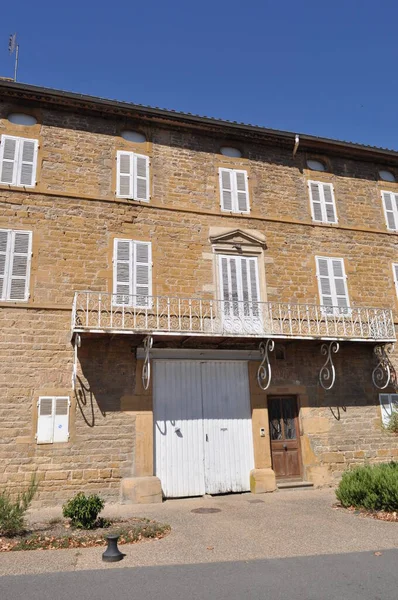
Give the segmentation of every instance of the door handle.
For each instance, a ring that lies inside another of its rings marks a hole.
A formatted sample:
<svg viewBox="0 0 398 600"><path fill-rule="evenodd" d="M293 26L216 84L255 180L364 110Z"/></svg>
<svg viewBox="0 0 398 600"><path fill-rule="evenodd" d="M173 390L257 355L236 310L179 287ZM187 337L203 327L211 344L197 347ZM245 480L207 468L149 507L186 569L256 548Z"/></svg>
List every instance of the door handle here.
<svg viewBox="0 0 398 600"><path fill-rule="evenodd" d="M207 432L206 434L206 442L208 442L209 441Z"/></svg>
<svg viewBox="0 0 398 600"><path fill-rule="evenodd" d="M287 450L287 444L283 444L283 449L286 450Z"/></svg>

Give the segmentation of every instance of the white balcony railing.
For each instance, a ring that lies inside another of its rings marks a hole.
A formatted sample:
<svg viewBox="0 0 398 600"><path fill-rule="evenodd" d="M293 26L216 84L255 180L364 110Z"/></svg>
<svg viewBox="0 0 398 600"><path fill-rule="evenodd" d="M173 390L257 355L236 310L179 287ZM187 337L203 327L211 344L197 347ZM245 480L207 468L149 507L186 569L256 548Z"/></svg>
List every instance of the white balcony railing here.
<svg viewBox="0 0 398 600"><path fill-rule="evenodd" d="M94 332L159 334L203 336L214 337L289 338L312 339L341 339L377 341L395 341L396 337L392 311L384 308L351 307L347 309L308 304L297 304L278 302L249 302L233 300L218 300L156 296L157 297L119 296L114 294L84 291L75 293L72 315L72 331L77 332L89 331Z"/></svg>

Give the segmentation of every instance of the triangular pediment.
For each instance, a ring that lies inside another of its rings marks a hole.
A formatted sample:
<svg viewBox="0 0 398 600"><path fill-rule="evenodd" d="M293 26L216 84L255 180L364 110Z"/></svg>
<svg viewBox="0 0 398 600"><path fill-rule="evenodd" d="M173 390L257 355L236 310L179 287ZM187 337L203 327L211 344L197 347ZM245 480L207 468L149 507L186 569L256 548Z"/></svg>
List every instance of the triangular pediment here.
<svg viewBox="0 0 398 600"><path fill-rule="evenodd" d="M234 245L238 244L255 246L259 247L266 248L266 244L265 240L263 236L253 234L243 230L235 229L236 230L231 230L211 236L210 237L210 242L213 244L221 244Z"/></svg>

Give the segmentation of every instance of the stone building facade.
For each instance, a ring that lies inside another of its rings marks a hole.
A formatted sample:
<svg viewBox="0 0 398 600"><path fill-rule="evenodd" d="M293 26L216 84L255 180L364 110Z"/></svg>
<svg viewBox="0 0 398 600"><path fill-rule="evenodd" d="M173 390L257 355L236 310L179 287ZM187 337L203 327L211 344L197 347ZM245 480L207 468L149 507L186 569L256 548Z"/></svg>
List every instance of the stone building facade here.
<svg viewBox="0 0 398 600"><path fill-rule="evenodd" d="M384 352L396 338L398 265L398 152L275 131L6 82L0 82L0 261L1 303L0 485L19 489L35 470L40 478L39 501L47 504L62 501L78 491L97 491L106 498L145 502L173 496L246 490L272 492L280 481L306 481L318 485L332 485L350 465L392 460L398 456L398 438L382 427L394 402L396 354ZM378 361L374 348L384 357L378 389L371 378ZM258 344L271 339L261 355ZM149 359L151 376L142 376ZM328 372L320 370L329 357Z"/></svg>

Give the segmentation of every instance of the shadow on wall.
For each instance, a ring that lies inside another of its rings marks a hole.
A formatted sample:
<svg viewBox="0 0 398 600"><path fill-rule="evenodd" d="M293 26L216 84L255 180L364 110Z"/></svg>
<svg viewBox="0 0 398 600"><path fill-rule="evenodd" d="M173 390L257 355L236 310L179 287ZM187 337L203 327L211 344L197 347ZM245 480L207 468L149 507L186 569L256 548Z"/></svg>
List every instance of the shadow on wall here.
<svg viewBox="0 0 398 600"><path fill-rule="evenodd" d="M90 427L94 427L96 423L96 418L105 417L110 412L120 412L122 395L132 395L135 385L135 357L131 349L131 344L125 339L119 339L92 337L94 338L83 338L81 347L78 355L80 373L77 378L75 394L76 404L86 424Z"/></svg>

